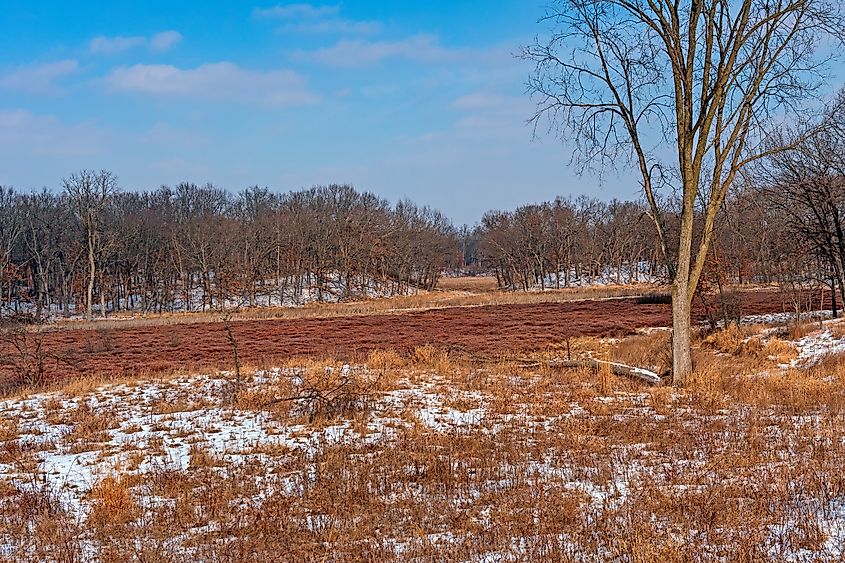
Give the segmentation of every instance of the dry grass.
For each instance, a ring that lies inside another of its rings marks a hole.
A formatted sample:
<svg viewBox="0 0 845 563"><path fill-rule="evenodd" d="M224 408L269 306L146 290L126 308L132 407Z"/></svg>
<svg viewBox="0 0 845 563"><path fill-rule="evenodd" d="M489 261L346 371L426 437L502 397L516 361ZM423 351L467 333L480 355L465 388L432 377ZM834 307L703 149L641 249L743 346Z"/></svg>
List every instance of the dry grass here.
<svg viewBox="0 0 845 563"><path fill-rule="evenodd" d="M130 487L132 483L130 479L121 479L112 476L108 476L94 484L89 494L91 502L91 509L86 519L86 525L96 530L108 530L112 528L125 526L136 520L141 514L140 507L134 498Z"/></svg>
<svg viewBox="0 0 845 563"><path fill-rule="evenodd" d="M109 561L482 561L837 561L845 557L845 479L840 468L845 452L845 357L829 357L808 369L760 369L760 359L789 353L790 344L753 328L703 336L695 351L697 371L686 388L643 388L605 372L526 367L519 361L486 362L426 345L406 353L374 351L367 358L367 368L348 366L332 358L296 361L274 378L261 373L247 377L236 406L220 407L223 399L207 389L225 389L226 375L212 376L211 388L184 376L157 382L158 395L144 382L110 388L115 400L90 413L83 405L104 391L93 389L31 396L84 437L117 423L125 430L142 422L132 435L151 433L150 425L171 428L157 439L134 442L123 468L105 473L82 497L85 513L64 509L57 491L19 478L0 477L0 544L12 560ZM618 341L581 339L570 342L570 353L612 358L657 368L665 363L668 333L659 331ZM355 392L367 400L314 417L296 405L267 402L305 388L333 389L344 378L355 380ZM218 436L255 423L259 421L265 438L237 442ZM0 441L19 443L33 423L4 424ZM154 395L138 420L127 417L128 402ZM198 411L166 412L157 403L163 395L173 404L203 405ZM184 465L158 461L184 449ZM537 360L560 355L559 347L537 354ZM59 408L57 396L76 405Z"/></svg>
<svg viewBox="0 0 845 563"><path fill-rule="evenodd" d="M649 369L659 374L666 372L671 367L670 330L656 330L646 334L639 334L625 339L618 343L614 344L611 350L611 359L625 364Z"/></svg>
<svg viewBox="0 0 845 563"><path fill-rule="evenodd" d="M662 289L652 285L600 286L529 292L500 291L486 281L466 281L471 280L487 280L491 278L452 278L450 282L442 281L444 289L416 294L341 303L312 303L297 307L260 307L232 312L231 320L336 318L413 312L455 307L476 307L493 305L554 303L592 299L604 299L640 296ZM193 312L189 313L170 313L123 316L92 321L60 319L49 329L68 330L80 330L97 329L101 331L88 345L93 349L100 349L108 346L108 332L102 329L104 325L115 328L134 328L154 326L211 322L220 322L222 313L218 312Z"/></svg>
<svg viewBox="0 0 845 563"><path fill-rule="evenodd" d="M714 351L723 356L730 356L740 363L751 363L751 369L760 369L766 366L788 364L797 357L798 353L794 345L778 336L776 332L757 326L739 326L732 324L727 327L704 335L701 339L702 346ZM820 329L818 323L811 323L789 328L786 332L786 337L790 340L797 340Z"/></svg>
<svg viewBox="0 0 845 563"><path fill-rule="evenodd" d="M463 291L475 293L495 292L499 290L496 278L492 276L466 276L464 277L442 277L438 280L437 289L441 291Z"/></svg>

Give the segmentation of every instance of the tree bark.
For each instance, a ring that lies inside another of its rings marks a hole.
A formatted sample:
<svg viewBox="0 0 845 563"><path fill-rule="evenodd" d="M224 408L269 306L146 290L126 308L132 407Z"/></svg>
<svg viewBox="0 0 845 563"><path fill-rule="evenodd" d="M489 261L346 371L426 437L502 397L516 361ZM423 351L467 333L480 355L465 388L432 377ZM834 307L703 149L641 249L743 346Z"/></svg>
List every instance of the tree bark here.
<svg viewBox="0 0 845 563"><path fill-rule="evenodd" d="M672 380L674 385L683 385L692 371L691 338L691 300L687 283L677 280L673 288L672 295L673 323L672 340Z"/></svg>

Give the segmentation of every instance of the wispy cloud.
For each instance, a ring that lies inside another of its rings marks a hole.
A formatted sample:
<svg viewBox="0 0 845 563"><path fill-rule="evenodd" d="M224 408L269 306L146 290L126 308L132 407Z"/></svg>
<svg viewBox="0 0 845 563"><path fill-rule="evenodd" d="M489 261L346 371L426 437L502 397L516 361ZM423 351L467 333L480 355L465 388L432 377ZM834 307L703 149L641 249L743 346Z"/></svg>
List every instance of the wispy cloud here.
<svg viewBox="0 0 845 563"><path fill-rule="evenodd" d="M15 67L0 75L0 88L35 93L49 93L58 91L56 82L76 72L80 66L76 60L63 60L49 63L39 63Z"/></svg>
<svg viewBox="0 0 845 563"><path fill-rule="evenodd" d="M183 37L179 32L172 30L168 30L155 34L150 38L149 43L151 49L156 52L165 52L169 50L174 46L182 41Z"/></svg>
<svg viewBox="0 0 845 563"><path fill-rule="evenodd" d="M345 39L340 41L333 46L312 51L301 51L295 54L297 58L314 61L329 66L350 68L368 66L390 59L402 59L427 63L459 60L466 57L470 52L466 49L450 49L440 45L437 37L433 35L422 34L395 41L374 41L370 42L357 39L353 40Z"/></svg>
<svg viewBox="0 0 845 563"><path fill-rule="evenodd" d="M340 11L340 5L314 5L306 3L293 3L295 4L278 5L268 8L254 8L253 13L256 17L273 18L320 18L337 15Z"/></svg>
<svg viewBox="0 0 845 563"><path fill-rule="evenodd" d="M280 20L286 22L279 29L286 32L301 33L347 35L368 35L376 33L381 29L381 23L374 21L362 21L347 19L340 17L340 5L315 5L303 3L298 4L278 5L271 8L256 8L253 12L254 16L265 19Z"/></svg>
<svg viewBox="0 0 845 563"><path fill-rule="evenodd" d="M140 36L98 36L91 39L89 43L89 51L94 54L113 55L138 47L147 46L151 50L155 52L165 52L177 44L182 40L182 36L179 32L171 30L166 30L155 34L150 37Z"/></svg>
<svg viewBox="0 0 845 563"><path fill-rule="evenodd" d="M196 100L231 101L250 104L275 105L302 105L316 102L320 98L310 91L304 78L292 70L279 70L259 71L244 69L228 61L201 65L195 68L182 69L169 65L148 65L142 64L115 69L105 79L112 91L137 93L165 97L172 97Z"/></svg>
<svg viewBox="0 0 845 563"><path fill-rule="evenodd" d="M459 135L465 135L469 137L485 136L490 137L500 137L525 135L526 120L533 110L533 104L528 97L508 94L493 90L476 90L459 97L450 104L450 108L456 112L459 117L455 123L454 132Z"/></svg>
<svg viewBox="0 0 845 563"><path fill-rule="evenodd" d="M113 55L139 46L145 43L145 38L140 36L127 37L123 36L108 37L104 36L93 37L89 43L89 48L90 52L97 54Z"/></svg>

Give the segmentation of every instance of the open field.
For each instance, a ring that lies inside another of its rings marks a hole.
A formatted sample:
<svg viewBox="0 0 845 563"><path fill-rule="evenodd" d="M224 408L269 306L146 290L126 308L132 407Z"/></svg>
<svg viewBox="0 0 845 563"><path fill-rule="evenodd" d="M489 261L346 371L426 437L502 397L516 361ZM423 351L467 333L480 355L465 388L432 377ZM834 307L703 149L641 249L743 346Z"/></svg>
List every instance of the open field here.
<svg viewBox="0 0 845 563"><path fill-rule="evenodd" d="M548 369L541 364L547 353L534 354L538 367L508 362L481 364L423 346L404 354L376 350L352 366L330 358L282 362L276 367L246 368L242 389L234 397L232 373L208 372L108 384L76 383L54 390L0 401L0 559L11 561L439 561L841 561L845 555L845 482L841 469L845 446L845 357L824 355L826 351L845 350L845 328L836 320L820 329L817 322L791 334L757 326L716 332L695 344L699 371L686 389L643 388L605 372ZM572 352L659 367L667 332L654 331L621 339L578 338Z"/></svg>
<svg viewBox="0 0 845 563"><path fill-rule="evenodd" d="M0 561L172 562L181 561L578 561L673 562L702 561L845 561L845 484L840 467L845 455L845 323L837 319L784 326L785 295L758 289L740 294L745 324L697 334L694 349L697 371L685 388L649 387L611 374L610 370L560 369L551 360L568 356L621 362L661 373L668 369L670 306L652 298L617 297L536 302L430 307L404 312L303 317L234 320L231 325L239 350L242 378L238 384L224 325L205 317L192 323L153 319L144 325L100 323L96 329L65 326L26 332L31 354L46 353L49 378L39 389L9 388L0 403ZM491 299L490 291L478 290L476 298Z"/></svg>
<svg viewBox="0 0 845 563"><path fill-rule="evenodd" d="M422 291L409 295L399 295L388 298L375 298L357 301L321 303L314 302L292 307L262 307L229 309L228 314L236 320L324 318L395 314L444 308L565 302L589 299L604 299L639 296L665 291L664 287L652 285L601 286L530 292L517 292L499 291L487 281L480 283L465 280L487 280L491 278L452 278L445 282L446 288L433 291ZM111 327L141 327L176 324L189 324L220 321L222 313L218 310L208 312L132 314L113 314L104 319L97 319L90 322L80 319L57 319L50 327L70 330L101 327L105 324Z"/></svg>
<svg viewBox="0 0 845 563"><path fill-rule="evenodd" d="M262 365L296 357L332 356L352 360L359 359L372 350L383 349L404 353L426 344L482 357L497 357L504 353L561 348L568 338L583 336L625 336L641 328L669 326L671 312L669 304L643 302L635 298L554 301L556 295L538 294L549 302L427 308L402 313L341 316L334 307L347 311L343 305L329 306L325 310L335 312L331 316L233 321L232 327L242 361ZM205 317L199 322L164 323L161 319L142 325L101 323L97 328L48 330L42 334L41 350L64 360L50 362L49 377L53 379L77 376L117 376L214 367L230 367L232 350L219 316L216 323ZM741 294L743 313L758 315L775 314L784 312L784 296L772 291L748 291ZM0 377L11 378L13 368L0 366ZM3 351L11 352L8 344Z"/></svg>
<svg viewBox="0 0 845 563"><path fill-rule="evenodd" d="M456 2L9 2L0 20L4 41L0 72L0 563L845 563L845 63L845 0L640 1Z"/></svg>

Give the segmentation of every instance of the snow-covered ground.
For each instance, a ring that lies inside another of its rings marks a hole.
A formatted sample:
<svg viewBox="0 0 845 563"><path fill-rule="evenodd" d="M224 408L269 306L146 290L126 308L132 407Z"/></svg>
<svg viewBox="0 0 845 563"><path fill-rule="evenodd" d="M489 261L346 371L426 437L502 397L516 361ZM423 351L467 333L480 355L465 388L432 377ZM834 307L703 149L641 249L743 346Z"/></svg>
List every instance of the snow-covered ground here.
<svg viewBox="0 0 845 563"><path fill-rule="evenodd" d="M722 456L736 455L726 447L737 420L748 416L747 408L729 405L711 414L684 407L666 411L678 399L673 392L660 401L646 392L613 392L603 397L568 387L545 389L548 376L537 373L494 374L482 368L459 377L434 368L419 371L346 365L275 368L248 375L240 392L245 401L228 405L232 382L231 373L205 373L159 380L130 381L81 390L48 392L0 401L0 446L18 455L0 455L0 480L19 489L48 490L82 523L92 509L91 489L110 476L136 476L133 493L149 511L167 500L151 494L144 482L163 472L191 472L196 465L212 463L223 478L247 466L260 468L254 475L256 489L268 493L288 486L295 496L299 481L291 475L291 456L297 452L306 462L293 473L315 471L321 454L348 446L367 453L397 447L410 434L436 445L442 438L476 436L478 440L507 441L519 436L527 448L542 435L549 437L568 428L595 428L596 435L584 434L584 444L559 444L530 462L513 459L481 480L489 494L522 463L521 473L582 498L593 515L611 514L639 501L636 490L652 482L674 482L678 467L699 475L670 494L685 495L719 482L707 468ZM817 526L821 540L814 546L788 542L790 520L772 523L768 537L761 538L770 557L780 560L840 560L845 554L845 498L826 498L823 506L795 491L795 502L808 504L795 510ZM324 420L310 420L302 403L293 400L282 414L266 404L302 389L307 376L321 373L352 379L367 391L365 409ZM647 431L637 440L615 444L602 455L609 456L609 465L597 458L595 467L567 464L568 448L578 451L628 426L648 429L664 423L671 417L679 417L675 432L705 424L725 428L725 440L685 453ZM785 370L812 365L828 354L845 352L845 339L836 335L836 321L792 343L799 355ZM763 434L789 441L809 440L824 421L820 413L789 416L769 412ZM531 539L516 531L508 554L493 551L478 560L501 561L518 560ZM27 538L0 535L0 557L25 559ZM472 486L466 503L480 503L474 526L493 526L491 506L484 506L484 496ZM771 466L756 467L752 471L772 471L801 458L799 450L779 449L771 454ZM460 540L456 531L425 535L425 541L446 547ZM390 542L397 554L413 547L411 538L394 538ZM189 545L191 534L204 534L205 527L178 536ZM688 531L681 538L700 540L700 532ZM89 556L94 557L98 545L88 542ZM243 502L261 503L265 493ZM388 505L402 495L385 498ZM502 378L494 387L489 380Z"/></svg>
<svg viewBox="0 0 845 563"><path fill-rule="evenodd" d="M769 325L784 325L790 322L795 322L797 317L796 313L792 312L783 312L781 313L774 313L755 315L743 315L741 319L741 324L746 325L766 324ZM817 320L829 319L831 316L831 311L827 310L818 310L816 311L809 311L801 313L800 317L802 322L813 320Z"/></svg>
<svg viewBox="0 0 845 563"><path fill-rule="evenodd" d="M557 274L550 274L545 277L544 284L547 289L556 287L559 279L560 287L596 287L612 285L635 284L657 284L666 283L668 278L664 272L653 272L650 264L646 262L641 262L635 265L627 264L617 267L605 266L598 272L592 275L584 269L578 270L573 268L568 272L562 271Z"/></svg>
<svg viewBox="0 0 845 563"><path fill-rule="evenodd" d="M826 323L826 327L801 338L794 344L798 352L798 356L790 362L790 367L809 367L817 364L826 357L845 353L845 338L833 334L831 327L831 323ZM837 325L841 325L841 319L833 322Z"/></svg>
<svg viewBox="0 0 845 563"><path fill-rule="evenodd" d="M438 384L429 382L381 393L365 430L353 429L349 419L316 428L304 422L291 423L269 412L222 405L230 394L233 380L231 374L222 372L169 379L107 385L73 397L59 392L42 393L24 398L0 401L0 414L5 422L14 422L18 442L28 450L38 451L37 464L24 473L16 463L0 464L0 478L22 486L35 482L47 483L69 508L82 514L86 512L85 496L98 480L113 474L143 474L163 469L186 470L191 463L191 450L199 448L215 457L237 464L257 457L267 462L266 455L254 452L273 446L314 452L318 448L347 441L379 442L390 438L400 426L413 424L398 417L412 407L418 421L429 428L444 432L481 421L486 414L482 407L461 411L444 405L445 396L433 390ZM301 380L302 368L276 369L253 373L240 392L247 394L274 388L285 389ZM346 365L340 371L364 379L375 376L365 368ZM473 393L461 394L461 400L481 405L484 397ZM76 428L87 425L95 427L90 438L74 432ZM335 369L327 366L326 374Z"/></svg>

